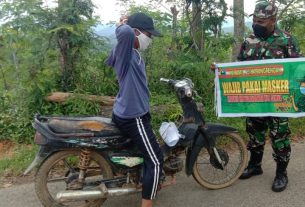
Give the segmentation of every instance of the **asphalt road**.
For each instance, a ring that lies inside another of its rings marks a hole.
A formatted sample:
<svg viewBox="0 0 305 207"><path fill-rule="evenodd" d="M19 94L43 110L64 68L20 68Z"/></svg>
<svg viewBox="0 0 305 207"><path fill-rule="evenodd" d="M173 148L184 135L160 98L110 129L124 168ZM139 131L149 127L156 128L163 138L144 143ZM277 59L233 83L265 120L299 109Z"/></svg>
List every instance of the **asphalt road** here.
<svg viewBox="0 0 305 207"><path fill-rule="evenodd" d="M271 191L271 186L274 178L275 164L272 158L270 145L266 145L266 151L263 162L264 175L256 176L248 180L239 180L233 185L227 188L219 190L208 190L203 188L196 183L192 177L187 177L181 172L177 177L177 184L171 186L160 191L153 207L232 207L246 206L249 207L262 207L266 206L271 207L298 207L305 206L305 143L292 143L292 154L290 164L288 168L289 183L287 189L280 193L275 193ZM39 207L41 206L34 192L33 184L27 184L3 189L0 189L0 207ZM128 196L111 198L106 201L103 207L140 207L141 198L141 194L136 194Z"/></svg>

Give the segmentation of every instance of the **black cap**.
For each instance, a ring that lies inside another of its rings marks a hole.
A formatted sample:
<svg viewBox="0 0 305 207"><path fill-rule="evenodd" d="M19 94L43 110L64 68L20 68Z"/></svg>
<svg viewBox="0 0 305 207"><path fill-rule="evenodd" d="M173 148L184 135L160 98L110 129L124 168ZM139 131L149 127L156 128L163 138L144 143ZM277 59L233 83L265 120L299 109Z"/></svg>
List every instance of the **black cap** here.
<svg viewBox="0 0 305 207"><path fill-rule="evenodd" d="M140 13L135 13L128 17L128 22L127 24L133 28L136 28L148 32L154 36L162 36L159 31L155 30L154 25L152 18L145 14L138 12Z"/></svg>

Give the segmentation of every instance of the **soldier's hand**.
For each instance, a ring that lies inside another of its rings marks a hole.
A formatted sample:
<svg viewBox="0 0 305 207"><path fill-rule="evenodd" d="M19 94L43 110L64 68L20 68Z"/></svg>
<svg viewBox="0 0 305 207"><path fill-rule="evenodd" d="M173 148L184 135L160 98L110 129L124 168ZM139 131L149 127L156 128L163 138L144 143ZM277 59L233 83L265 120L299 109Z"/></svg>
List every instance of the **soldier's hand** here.
<svg viewBox="0 0 305 207"><path fill-rule="evenodd" d="M211 64L210 69L210 70L214 72L217 68L217 67L215 62Z"/></svg>

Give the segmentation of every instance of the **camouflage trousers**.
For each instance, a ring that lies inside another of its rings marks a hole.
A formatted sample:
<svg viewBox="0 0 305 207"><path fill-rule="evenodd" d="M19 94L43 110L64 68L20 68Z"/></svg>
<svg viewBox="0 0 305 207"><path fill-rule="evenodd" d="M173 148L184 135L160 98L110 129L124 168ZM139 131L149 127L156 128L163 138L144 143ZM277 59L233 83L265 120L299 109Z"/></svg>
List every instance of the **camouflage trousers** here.
<svg viewBox="0 0 305 207"><path fill-rule="evenodd" d="M249 151L255 151L259 153L263 153L265 144L265 136L269 128L269 135L272 143L273 153L273 157L276 162L288 162L290 158L291 149L289 136L291 132L289 128L288 118L276 117L247 117L246 122L246 130L249 135L250 140L249 141L247 147Z"/></svg>

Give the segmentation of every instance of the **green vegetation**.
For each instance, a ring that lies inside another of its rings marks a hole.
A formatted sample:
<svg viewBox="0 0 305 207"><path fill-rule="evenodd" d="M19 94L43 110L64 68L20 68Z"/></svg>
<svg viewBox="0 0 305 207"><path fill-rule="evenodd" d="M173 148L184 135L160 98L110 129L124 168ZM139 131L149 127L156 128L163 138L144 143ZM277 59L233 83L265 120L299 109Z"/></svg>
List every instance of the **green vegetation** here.
<svg viewBox="0 0 305 207"><path fill-rule="evenodd" d="M117 91L117 83L113 70L104 64L110 49L105 38L96 36L92 27L98 23L98 19L92 15L94 7L90 0L58 0L58 5L53 8L44 7L40 0L23 1L17 0L1 0L0 5L0 38L0 140L10 140L17 143L26 144L32 144L34 131L31 125L33 117L36 113L51 115L100 115L100 106L95 103L78 99L70 99L65 104L51 103L44 100L49 92L61 91L93 95L107 95L114 96ZM200 10L199 5L204 7L203 11L212 11L215 6L214 1L183 0L169 1L169 5L187 5L188 12L182 14L182 8L179 18L175 20L172 14L159 11L149 5L138 7L133 4L128 4L130 12L135 11L143 11L150 14L155 20L156 26L165 36L161 38L155 38L152 46L144 55L152 98L151 102L152 108L159 106L162 113L156 110L152 111L153 125L156 131L162 121L174 121L178 118L181 111L174 94L167 85L160 83L160 77L177 79L187 77L192 79L198 92L203 99L206 121L221 122L237 128L245 139L244 118L228 118L218 119L215 114L214 91L214 75L209 70L211 62L230 62L232 46L235 40L232 34L221 34L221 26L227 13L225 1L221 1L221 11L202 13L202 21L196 19L196 23L190 27L192 3L196 4L196 8ZM14 157L0 160L0 175L4 173L4 169L15 169L14 172L18 172L31 162L36 150L21 146L16 148L16 153ZM289 12L297 14L304 14L293 10L282 14L281 26L288 29L299 39L300 47L305 50L304 33L304 15L291 16ZM304 136L304 132L300 126L304 123L305 118L291 119L291 125L293 136Z"/></svg>
<svg viewBox="0 0 305 207"><path fill-rule="evenodd" d="M4 175L5 176L14 176L21 175L21 174L29 165L33 160L36 154L38 147L36 146L21 145L17 145L17 146L13 148L12 155L10 156L4 157L4 159L0 159L0 177Z"/></svg>

